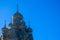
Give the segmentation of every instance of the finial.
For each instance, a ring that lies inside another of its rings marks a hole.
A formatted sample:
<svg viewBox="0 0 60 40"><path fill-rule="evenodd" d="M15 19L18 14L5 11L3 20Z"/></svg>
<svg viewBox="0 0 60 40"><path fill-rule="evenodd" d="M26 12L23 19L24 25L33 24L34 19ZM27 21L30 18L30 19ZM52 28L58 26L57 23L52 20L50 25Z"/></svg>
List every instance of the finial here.
<svg viewBox="0 0 60 40"><path fill-rule="evenodd" d="M30 22L29 20L28 25L30 28Z"/></svg>
<svg viewBox="0 0 60 40"><path fill-rule="evenodd" d="M17 12L18 10L18 3L17 5Z"/></svg>
<svg viewBox="0 0 60 40"><path fill-rule="evenodd" d="M5 19L5 23L4 27L6 27L6 21Z"/></svg>

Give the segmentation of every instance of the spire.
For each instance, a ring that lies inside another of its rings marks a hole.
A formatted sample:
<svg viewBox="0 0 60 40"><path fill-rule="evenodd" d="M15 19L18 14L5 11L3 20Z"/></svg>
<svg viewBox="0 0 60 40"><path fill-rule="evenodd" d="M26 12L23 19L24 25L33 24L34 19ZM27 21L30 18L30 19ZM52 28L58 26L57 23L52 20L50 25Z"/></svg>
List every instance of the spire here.
<svg viewBox="0 0 60 40"><path fill-rule="evenodd" d="M18 11L18 3L17 5L17 13Z"/></svg>
<svg viewBox="0 0 60 40"><path fill-rule="evenodd" d="M30 28L30 22L29 20L28 25Z"/></svg>
<svg viewBox="0 0 60 40"><path fill-rule="evenodd" d="M4 26L6 29L6 19L4 22Z"/></svg>
<svg viewBox="0 0 60 40"><path fill-rule="evenodd" d="M28 26L29 26L28 29L29 32L32 32L32 29L30 27L30 20Z"/></svg>

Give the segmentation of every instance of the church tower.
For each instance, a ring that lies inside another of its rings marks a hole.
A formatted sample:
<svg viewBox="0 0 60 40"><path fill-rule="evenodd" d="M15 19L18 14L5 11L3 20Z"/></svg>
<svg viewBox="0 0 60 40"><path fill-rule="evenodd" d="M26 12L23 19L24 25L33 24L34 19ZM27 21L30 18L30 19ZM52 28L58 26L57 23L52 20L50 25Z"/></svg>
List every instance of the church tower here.
<svg viewBox="0 0 60 40"><path fill-rule="evenodd" d="M17 6L17 10L15 14L14 12L14 15L12 17L12 22L9 23L9 27L11 28L7 28L5 23L4 27L2 29L2 36L1 40L33 40L32 32L32 28L31 30L30 25L28 26L26 25L22 15L18 10L18 4Z"/></svg>

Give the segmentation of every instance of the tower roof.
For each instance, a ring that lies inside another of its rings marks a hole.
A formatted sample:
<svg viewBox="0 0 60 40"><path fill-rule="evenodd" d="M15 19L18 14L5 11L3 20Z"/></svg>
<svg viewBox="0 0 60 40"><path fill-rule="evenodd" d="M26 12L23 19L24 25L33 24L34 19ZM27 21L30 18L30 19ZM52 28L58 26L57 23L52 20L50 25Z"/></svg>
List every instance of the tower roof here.
<svg viewBox="0 0 60 40"><path fill-rule="evenodd" d="M7 29L6 24L6 20L4 21L5 23L3 29Z"/></svg>
<svg viewBox="0 0 60 40"><path fill-rule="evenodd" d="M17 5L17 9L15 14L14 12L13 18L18 18L22 19L23 17L21 13L19 13L18 8L18 3Z"/></svg>

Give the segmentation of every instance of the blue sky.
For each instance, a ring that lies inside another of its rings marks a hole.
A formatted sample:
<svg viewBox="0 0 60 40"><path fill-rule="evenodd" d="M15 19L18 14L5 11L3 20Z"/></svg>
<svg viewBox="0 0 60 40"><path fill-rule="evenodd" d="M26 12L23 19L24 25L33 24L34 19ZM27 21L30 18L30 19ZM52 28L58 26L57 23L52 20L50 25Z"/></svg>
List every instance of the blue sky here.
<svg viewBox="0 0 60 40"><path fill-rule="evenodd" d="M28 25L28 21L30 21L30 25L33 30L33 32L32 32L34 40L60 40L60 0L0 0L0 35L2 32L2 28L4 25L4 20L6 20L7 26L8 28L8 25L12 19L12 15L16 12L17 6L17 2L18 4L19 11L24 17L24 19L27 25Z"/></svg>

